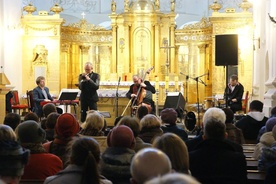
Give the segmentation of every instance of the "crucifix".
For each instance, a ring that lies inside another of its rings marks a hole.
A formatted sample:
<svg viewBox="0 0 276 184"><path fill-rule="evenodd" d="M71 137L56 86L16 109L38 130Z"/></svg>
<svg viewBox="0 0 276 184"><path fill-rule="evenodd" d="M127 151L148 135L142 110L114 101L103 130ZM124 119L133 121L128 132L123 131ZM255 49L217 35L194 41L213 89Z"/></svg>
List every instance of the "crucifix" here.
<svg viewBox="0 0 276 184"><path fill-rule="evenodd" d="M169 73L169 65L170 67L169 58L169 49L174 48L174 46L169 46L168 39L166 38L163 39L163 45L165 45L160 47L161 49L165 49L166 53L166 74L168 77Z"/></svg>
<svg viewBox="0 0 276 184"><path fill-rule="evenodd" d="M82 14L82 19L85 19L85 15L86 15L83 11L82 13L81 16Z"/></svg>

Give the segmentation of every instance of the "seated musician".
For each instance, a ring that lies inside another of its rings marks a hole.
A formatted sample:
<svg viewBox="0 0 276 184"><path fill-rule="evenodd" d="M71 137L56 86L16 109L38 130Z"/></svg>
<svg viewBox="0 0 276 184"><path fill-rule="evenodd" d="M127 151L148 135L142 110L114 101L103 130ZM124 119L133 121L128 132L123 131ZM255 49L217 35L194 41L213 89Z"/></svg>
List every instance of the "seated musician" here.
<svg viewBox="0 0 276 184"><path fill-rule="evenodd" d="M42 107L40 103L44 101L44 102L48 102L53 101L53 99L50 94L49 91L49 87L48 89L45 85L45 77L41 76L38 76L36 80L37 87L33 89L33 92L34 108L31 110L35 113L40 117L44 116L43 115Z"/></svg>
<svg viewBox="0 0 276 184"><path fill-rule="evenodd" d="M155 113L155 109L154 102L152 99L152 94L154 94L156 92L154 86L151 85L149 81L142 81L142 80L138 75L134 75L133 78L133 83L135 83L130 86L129 90L126 95L129 99L131 99L135 100L134 105L137 106L143 105L148 107L150 113L154 114ZM141 86L140 92L137 97L137 95Z"/></svg>

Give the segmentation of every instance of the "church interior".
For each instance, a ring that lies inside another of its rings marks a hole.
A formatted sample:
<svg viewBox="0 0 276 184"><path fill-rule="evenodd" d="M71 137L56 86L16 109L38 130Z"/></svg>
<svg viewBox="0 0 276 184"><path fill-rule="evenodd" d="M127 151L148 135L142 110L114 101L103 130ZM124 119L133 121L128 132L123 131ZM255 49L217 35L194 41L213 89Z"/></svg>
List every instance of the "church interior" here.
<svg viewBox="0 0 276 184"><path fill-rule="evenodd" d="M264 102L264 111L268 117L270 109L276 105L276 22L276 5L275 1L239 0L234 1L222 0L193 1L189 0L112 0L108 1L104 0L86 1L90 3L52 0L45 2L41 0L5 0L0 2L1 10L1 42L0 46L1 82L1 104L5 102L5 94L12 89L18 91L19 100L22 105L27 103L26 91L32 90L36 86L35 79L39 76L45 76L47 86L54 97L58 97L61 90L77 91L78 77L83 71L84 64L89 61L93 63L93 71L100 74L100 82L98 110L110 113L111 118L107 118L108 125L112 125L115 118L123 113L128 102L125 95L133 81L131 77L135 74L143 76L155 87L157 93L153 96L157 109L163 109L167 98L176 93L184 97L186 111L196 111L199 103L201 112L210 107L218 106L223 98L224 89L231 75L237 74L245 92L249 93L247 103L256 99ZM237 36L236 58L233 58L226 45L217 45L219 36ZM3 105L0 112L1 122L5 115L5 107ZM150 73L145 72L153 67Z"/></svg>

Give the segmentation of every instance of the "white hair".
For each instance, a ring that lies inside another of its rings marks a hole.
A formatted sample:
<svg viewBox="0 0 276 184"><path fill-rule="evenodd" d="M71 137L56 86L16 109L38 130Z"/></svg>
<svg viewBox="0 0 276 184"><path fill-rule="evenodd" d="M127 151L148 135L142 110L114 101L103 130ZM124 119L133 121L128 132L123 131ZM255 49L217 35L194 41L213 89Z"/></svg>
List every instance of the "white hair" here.
<svg viewBox="0 0 276 184"><path fill-rule="evenodd" d="M214 121L219 122L221 122L219 123L225 124L226 118L225 112L221 109L214 107L213 108L209 108L205 113L203 117L203 128L205 127L208 122L216 120Z"/></svg>

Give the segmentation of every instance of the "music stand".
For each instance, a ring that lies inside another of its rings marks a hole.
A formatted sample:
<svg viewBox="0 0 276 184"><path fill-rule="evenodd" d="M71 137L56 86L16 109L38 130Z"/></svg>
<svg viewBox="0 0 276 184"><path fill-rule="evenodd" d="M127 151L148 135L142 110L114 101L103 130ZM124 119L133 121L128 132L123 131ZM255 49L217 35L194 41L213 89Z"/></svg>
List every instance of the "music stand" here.
<svg viewBox="0 0 276 184"><path fill-rule="evenodd" d="M66 100L64 101L71 101L75 100L78 94L78 92L67 92L61 91L60 95L58 99L58 100L62 101Z"/></svg>

